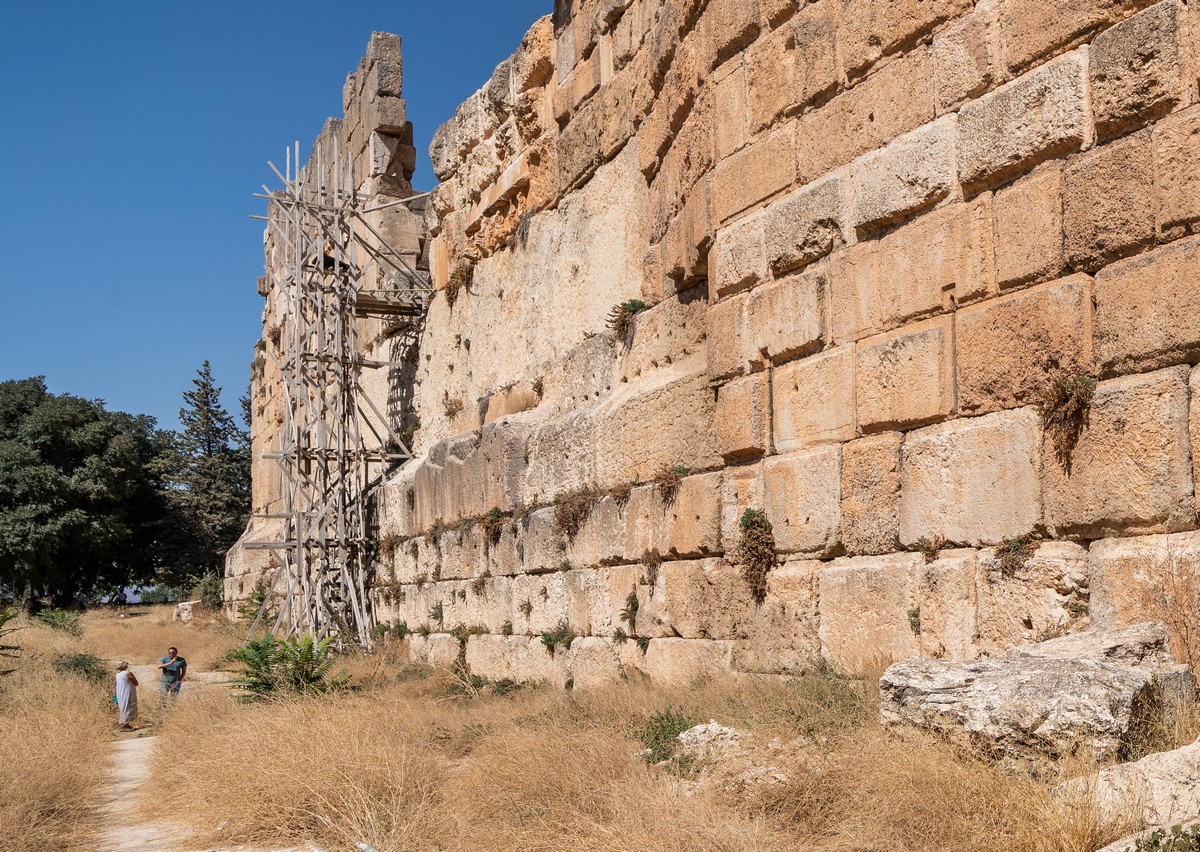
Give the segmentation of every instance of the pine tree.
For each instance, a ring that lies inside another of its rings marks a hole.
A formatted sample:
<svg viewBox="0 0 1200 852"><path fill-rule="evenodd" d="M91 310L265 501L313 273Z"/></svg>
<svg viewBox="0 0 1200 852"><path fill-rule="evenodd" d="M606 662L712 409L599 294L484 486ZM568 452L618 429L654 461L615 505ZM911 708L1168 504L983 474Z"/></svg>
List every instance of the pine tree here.
<svg viewBox="0 0 1200 852"><path fill-rule="evenodd" d="M248 437L220 402L221 389L215 385L207 359L193 381L194 387L183 394L185 405L178 414L183 430L175 436L174 456L169 477L172 487L170 495L177 526L177 539L173 557L172 579L177 583L186 578L197 578L208 572L222 573L225 554L241 534L248 518L250 499L250 457Z"/></svg>

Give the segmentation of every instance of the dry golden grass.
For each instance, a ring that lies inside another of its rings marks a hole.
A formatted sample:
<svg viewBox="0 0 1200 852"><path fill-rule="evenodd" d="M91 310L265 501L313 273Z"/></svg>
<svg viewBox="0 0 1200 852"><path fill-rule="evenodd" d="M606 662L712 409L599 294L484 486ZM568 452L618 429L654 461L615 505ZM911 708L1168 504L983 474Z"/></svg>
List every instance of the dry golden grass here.
<svg viewBox="0 0 1200 852"><path fill-rule="evenodd" d="M81 648L105 659L125 659L134 665L157 663L168 647L175 646L188 661L190 667L199 670L215 670L226 667L225 654L244 640L244 629L227 621L223 616L197 608L196 618L190 626L171 621L173 605L128 607L128 617L119 619L113 610L90 610L81 617L85 635L77 642Z"/></svg>
<svg viewBox="0 0 1200 852"><path fill-rule="evenodd" d="M877 694L864 684L821 671L788 683L766 678L714 682L674 690L626 682L586 693L527 688L511 695L448 699L445 673L407 682L384 663L351 659L350 666L374 685L368 692L245 706L214 693L183 704L167 716L146 797L146 815L166 809L181 814L199 831L198 842L317 842L340 848L365 841L378 850L777 850L1027 850L1035 852L1084 852L1118 836L1121 826L1101 826L1086 807L1065 808L1050 798L1050 783L1014 778L928 737L890 737L877 729ZM635 733L652 714L671 706L700 719L712 718L769 736L810 737L820 755L813 769L777 787L747 795L695 784L641 760Z"/></svg>
<svg viewBox="0 0 1200 852"><path fill-rule="evenodd" d="M17 671L0 679L0 807L0 847L9 852L92 849L90 828L95 825L94 809L99 785L107 768L113 722L109 686L54 672L49 664L55 654L72 648L78 640L44 627L31 627L12 636L27 649Z"/></svg>

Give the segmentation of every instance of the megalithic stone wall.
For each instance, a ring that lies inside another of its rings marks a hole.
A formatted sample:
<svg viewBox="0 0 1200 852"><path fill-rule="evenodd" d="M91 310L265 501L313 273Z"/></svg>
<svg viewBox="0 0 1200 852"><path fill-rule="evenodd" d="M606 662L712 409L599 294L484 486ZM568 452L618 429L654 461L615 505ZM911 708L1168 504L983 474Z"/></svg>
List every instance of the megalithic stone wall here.
<svg viewBox="0 0 1200 852"><path fill-rule="evenodd" d="M379 618L407 622L411 657L448 665L462 654L476 675L595 683L634 669L677 680L714 668L754 672L799 671L823 659L848 668L913 654L975 656L1090 624L1136 621L1164 603L1167 582L1194 582L1200 555L1195 488L1200 429L1200 112L1197 97L1198 3L1022 0L562 0L437 134L431 152L439 184L427 209L430 266L436 286L412 391L420 456L380 496ZM1097 379L1085 424L1066 455L1038 404L1056 379L1082 386ZM776 557L757 596L736 554L745 510L762 510L773 526ZM607 323L615 305L644 302L620 339ZM549 650L541 634L564 624L581 638Z"/></svg>

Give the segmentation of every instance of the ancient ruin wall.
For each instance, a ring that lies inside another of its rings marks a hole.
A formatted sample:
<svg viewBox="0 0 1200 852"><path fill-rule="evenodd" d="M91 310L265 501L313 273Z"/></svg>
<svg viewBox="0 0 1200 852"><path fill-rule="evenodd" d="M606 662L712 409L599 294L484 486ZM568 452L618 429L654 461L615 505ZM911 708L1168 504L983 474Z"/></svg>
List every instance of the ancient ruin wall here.
<svg viewBox="0 0 1200 852"><path fill-rule="evenodd" d="M450 664L461 652L475 674L587 684L637 669L668 680L715 668L769 673L804 669L822 658L844 667L915 654L973 656L1094 623L1125 623L1162 604L1165 579L1191 574L1200 558L1193 447L1200 430L1200 112L1197 99L1196 4L1085 0L1067 5L1029 0L589 0L561 3L436 136L431 152L440 184L428 205L429 259L436 287L411 396L420 454L382 494L377 613L421 632L406 641L412 658ZM1057 379L1077 385L1099 379L1077 442L1044 427L1039 401ZM759 600L736 553L745 510L762 510L773 526L776 557ZM614 305L645 302L622 339L607 324ZM564 624L581 638L547 649L541 634Z"/></svg>

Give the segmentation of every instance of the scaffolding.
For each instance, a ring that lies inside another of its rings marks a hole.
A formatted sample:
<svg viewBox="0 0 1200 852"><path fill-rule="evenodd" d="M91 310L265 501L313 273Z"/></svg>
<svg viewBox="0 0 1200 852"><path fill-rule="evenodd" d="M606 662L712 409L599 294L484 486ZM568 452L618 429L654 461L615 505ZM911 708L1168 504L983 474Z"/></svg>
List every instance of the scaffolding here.
<svg viewBox="0 0 1200 852"><path fill-rule="evenodd" d="M280 251L274 262L267 262L268 291L283 300L278 345L266 349L281 377L284 415L279 450L262 455L279 463L281 483L280 511L256 517L278 522L279 540L248 542L248 548L270 550L278 564L272 588L283 594L271 629L276 635L332 637L339 646L355 643L369 648L374 621L369 591L375 541L370 497L394 469L413 456L407 439L393 430L389 418L362 389L362 370L390 366L387 362L367 361L360 346L358 319L387 318L413 339L433 293L429 280L374 227L369 218L389 206L408 203L420 196L373 206L355 188L352 158L342 155L335 139L329 163L318 145L308 164L301 170L298 145L288 151L284 172L269 162L283 189L266 188L268 237ZM268 622L269 595L256 617L251 632Z"/></svg>

